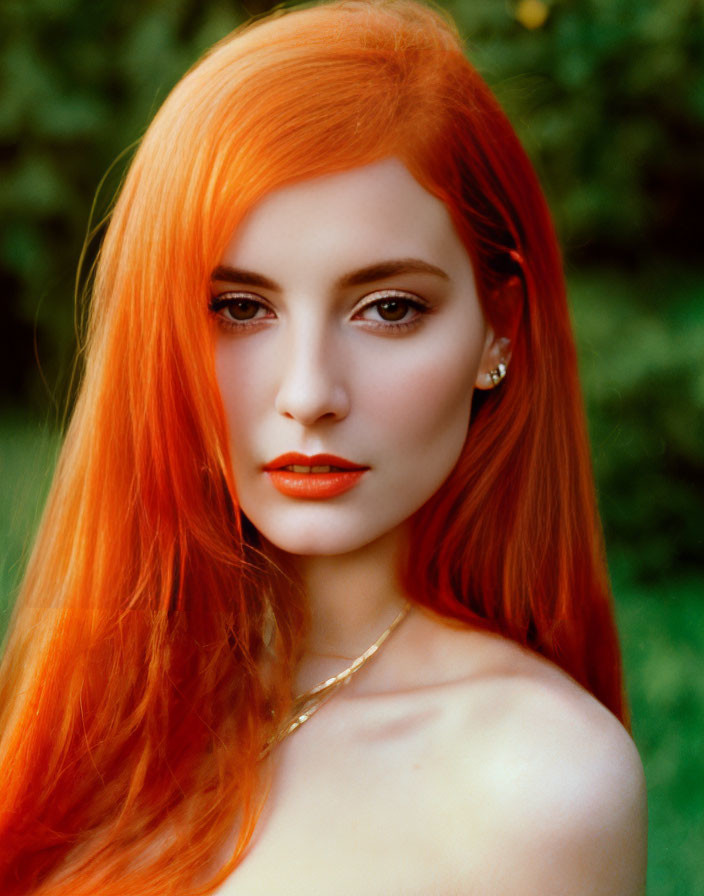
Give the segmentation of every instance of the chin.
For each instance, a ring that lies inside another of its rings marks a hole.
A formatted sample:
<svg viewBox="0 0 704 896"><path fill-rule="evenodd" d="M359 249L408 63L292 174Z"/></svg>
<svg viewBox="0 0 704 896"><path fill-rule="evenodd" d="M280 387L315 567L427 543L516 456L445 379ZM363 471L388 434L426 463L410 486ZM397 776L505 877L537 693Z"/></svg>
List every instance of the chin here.
<svg viewBox="0 0 704 896"><path fill-rule="evenodd" d="M352 553L397 532L398 526L371 527L360 520L347 520L348 525L344 525L339 520L287 519L288 525L284 525L284 520L280 518L274 521L261 518L257 520L248 517L250 523L265 539L278 549L291 555L304 556L338 556Z"/></svg>
<svg viewBox="0 0 704 896"><path fill-rule="evenodd" d="M354 552L375 540L374 538L355 537L346 537L339 532L333 534L329 532L314 533L278 536L277 533L265 533L264 536L277 548L292 555L301 556L338 556Z"/></svg>

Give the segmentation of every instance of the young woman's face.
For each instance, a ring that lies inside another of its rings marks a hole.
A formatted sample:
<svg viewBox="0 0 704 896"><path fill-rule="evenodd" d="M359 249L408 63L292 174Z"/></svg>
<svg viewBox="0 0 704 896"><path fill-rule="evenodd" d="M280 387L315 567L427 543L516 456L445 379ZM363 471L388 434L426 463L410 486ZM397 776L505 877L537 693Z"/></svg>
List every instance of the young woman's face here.
<svg viewBox="0 0 704 896"><path fill-rule="evenodd" d="M493 335L486 324L478 302L471 263L443 203L422 188L399 160L387 160L275 190L250 211L232 238L212 278L212 310L216 335L216 372L229 426L231 455L240 506L259 531L282 550L301 555L329 555L350 552L398 529L438 490L457 462L467 435L473 389L484 382L492 360Z"/></svg>

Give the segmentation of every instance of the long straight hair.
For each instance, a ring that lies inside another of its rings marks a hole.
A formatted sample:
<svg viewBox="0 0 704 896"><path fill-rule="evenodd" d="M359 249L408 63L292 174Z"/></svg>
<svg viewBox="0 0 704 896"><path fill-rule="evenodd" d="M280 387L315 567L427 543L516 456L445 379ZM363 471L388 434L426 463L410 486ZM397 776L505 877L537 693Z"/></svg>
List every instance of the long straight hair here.
<svg viewBox="0 0 704 896"><path fill-rule="evenodd" d="M546 204L526 155L492 94L465 57L456 28L444 14L412 0L345 0L281 13L248 24L214 47L176 86L149 127L124 182L102 245L96 271L81 388L8 635L0 679L0 888L5 895L76 896L210 892L238 863L256 822L266 782L260 751L288 708L291 678L306 629L306 603L241 520L229 458L225 418L214 372L212 331L207 312L209 275L242 218L258 199L279 186L397 156L421 184L445 203L473 263L483 311L496 332L511 335L514 353L503 385L476 398L464 452L447 482L413 518L411 541L401 574L411 597L438 612L505 635L553 660L623 720L621 676L560 257ZM277 662L266 682L259 663L273 619ZM208 865L228 841L227 861ZM517 277L521 290L502 288Z"/></svg>

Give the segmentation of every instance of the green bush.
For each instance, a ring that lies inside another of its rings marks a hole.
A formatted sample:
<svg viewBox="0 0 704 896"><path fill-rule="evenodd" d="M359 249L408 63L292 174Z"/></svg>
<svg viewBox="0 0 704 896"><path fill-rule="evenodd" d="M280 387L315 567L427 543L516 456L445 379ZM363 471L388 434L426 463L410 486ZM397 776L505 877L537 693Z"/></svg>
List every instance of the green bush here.
<svg viewBox="0 0 704 896"><path fill-rule="evenodd" d="M239 4L204 4L183 0L138 4L68 0L5 0L0 6L0 79L4 86L0 117L0 290L3 297L4 326L0 332L0 401L29 404L41 413L52 400L61 405L74 351L74 278L92 202L98 184L117 156L142 134L171 87L205 49L236 26L244 18ZM125 166L117 164L98 204L98 217L105 211Z"/></svg>
<svg viewBox="0 0 704 896"><path fill-rule="evenodd" d="M702 526L702 496L704 492L704 320L704 277L676 269L650 270L629 276L621 272L574 272L569 276L571 303L580 356L581 373L588 412L600 505L609 547L630 566L630 576L649 579L681 574L687 568L704 568L704 530Z"/></svg>
<svg viewBox="0 0 704 896"><path fill-rule="evenodd" d="M698 0L558 0L530 0L533 6L543 7L547 17L541 26L530 31L520 23L522 2L498 3L493 0L454 0L446 4L461 24L470 46L469 54L503 102L538 167L569 255L582 259L636 259L653 254L698 259L700 218L704 187L704 5Z"/></svg>

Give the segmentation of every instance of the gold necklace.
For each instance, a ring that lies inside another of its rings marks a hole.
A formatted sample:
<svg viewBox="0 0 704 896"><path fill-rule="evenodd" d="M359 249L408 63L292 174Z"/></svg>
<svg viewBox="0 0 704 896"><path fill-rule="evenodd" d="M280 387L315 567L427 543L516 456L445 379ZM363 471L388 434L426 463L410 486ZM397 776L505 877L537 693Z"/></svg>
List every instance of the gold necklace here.
<svg viewBox="0 0 704 896"><path fill-rule="evenodd" d="M268 754L273 748L303 724L341 688L349 682L356 672L360 670L379 649L407 615L411 607L411 603L407 602L395 618L374 643L341 672L325 680L309 690L302 693L295 698L288 720L267 743L262 753L262 758Z"/></svg>

